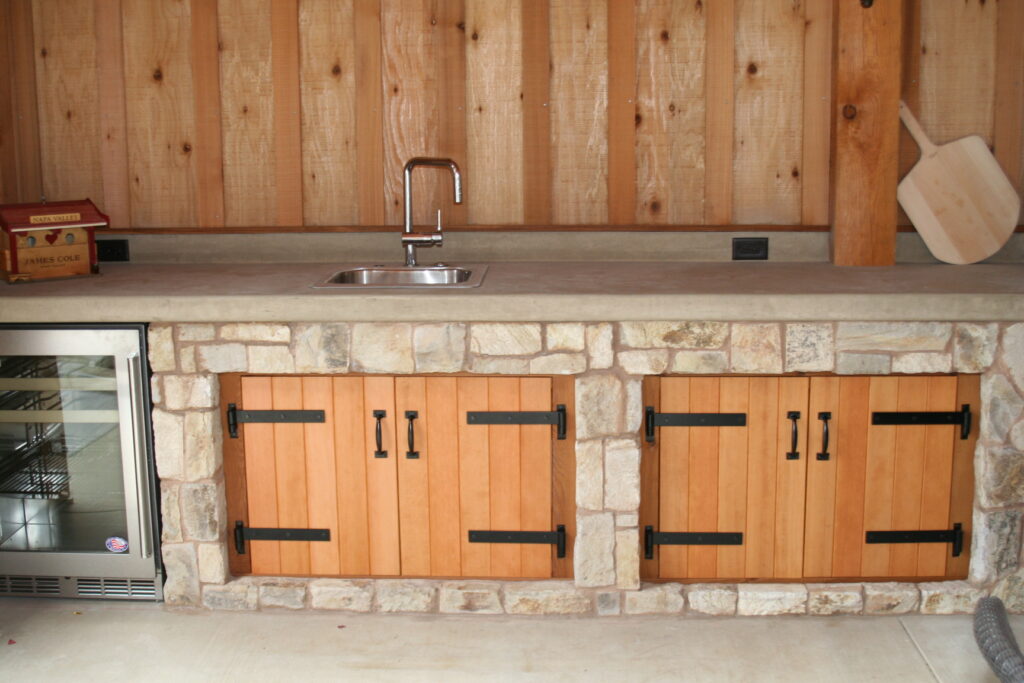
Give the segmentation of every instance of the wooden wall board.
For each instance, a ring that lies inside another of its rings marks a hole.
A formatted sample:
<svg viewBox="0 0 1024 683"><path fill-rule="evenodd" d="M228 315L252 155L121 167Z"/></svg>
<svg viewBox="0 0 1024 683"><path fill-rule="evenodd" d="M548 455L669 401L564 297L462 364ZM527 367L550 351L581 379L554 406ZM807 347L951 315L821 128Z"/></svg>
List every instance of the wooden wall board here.
<svg viewBox="0 0 1024 683"><path fill-rule="evenodd" d="M627 225L635 221L637 189L636 135L637 97L637 8L635 2L613 2L607 2L607 63L607 105L608 223Z"/></svg>
<svg viewBox="0 0 1024 683"><path fill-rule="evenodd" d="M897 211L896 192L898 164L899 124L898 116L902 19L902 3L874 3L869 9L854 0L840 0L836 6L834 33L836 37L834 83L832 173L831 177L832 261L837 265L892 265L895 260L895 240Z"/></svg>
<svg viewBox="0 0 1024 683"><path fill-rule="evenodd" d="M705 88L706 98L704 208L704 223L711 225L727 225L734 222L733 209L734 181L733 177L735 113L736 104L735 77L736 53L735 54L737 0L721 0L707 4Z"/></svg>
<svg viewBox="0 0 1024 683"><path fill-rule="evenodd" d="M185 3L155 3L150 0L122 0L125 54L125 69L130 196L133 225L139 227L196 227L196 171L192 148L196 130L191 56L191 28L190 5Z"/></svg>
<svg viewBox="0 0 1024 683"><path fill-rule="evenodd" d="M0 8L0 39L4 40L4 45L0 50L0 200L4 203L17 203L19 190L18 181L17 146L14 105L13 60L10 35L11 27L11 8L9 3L1 3Z"/></svg>
<svg viewBox="0 0 1024 683"><path fill-rule="evenodd" d="M357 163L356 109L358 105L356 82L355 14L353 1L339 2L333 0L303 0L299 6L301 102L301 148L303 208L304 223L310 225L355 224L359 222L359 193L360 179Z"/></svg>
<svg viewBox="0 0 1024 683"><path fill-rule="evenodd" d="M465 196L467 219L470 223L521 224L524 219L524 107L523 6L520 0L466 0L465 35L466 39L466 134L467 140L466 171L471 172L472 182L468 182Z"/></svg>
<svg viewBox="0 0 1024 683"><path fill-rule="evenodd" d="M273 0L270 11L273 94L274 177L273 190L276 196L276 213L273 221L277 226L290 227L303 225L302 123L301 118L299 24L299 0Z"/></svg>
<svg viewBox="0 0 1024 683"><path fill-rule="evenodd" d="M608 218L608 147L607 88L608 30L606 4L600 0L551 0L550 27L551 73L550 90L553 172L553 224L607 223Z"/></svg>
<svg viewBox="0 0 1024 683"><path fill-rule="evenodd" d="M793 224L801 222L801 190L804 38L805 24L802 4L784 0L737 0L735 81L736 85L734 145L733 218L740 223L766 223Z"/></svg>
<svg viewBox="0 0 1024 683"><path fill-rule="evenodd" d="M222 109L223 165L225 196L225 224L230 225L275 225L278 214L278 197L275 187L277 176L277 154L275 128L276 100L273 61L272 3L268 0L219 0L218 15L220 42L220 76Z"/></svg>
<svg viewBox="0 0 1024 683"><path fill-rule="evenodd" d="M801 189L801 212L800 223L806 225L825 224L829 223L829 197L830 145L832 125L832 84L833 20L834 2L830 0L810 0L804 4L805 26L803 52L803 96L801 153L802 157L799 178Z"/></svg>
<svg viewBox="0 0 1024 683"><path fill-rule="evenodd" d="M92 0L37 0L33 5L33 26L35 34L35 59L43 185L43 192L48 200L80 199L87 197L99 200L103 195L99 142L99 109L96 44L94 4Z"/></svg>
<svg viewBox="0 0 1024 683"><path fill-rule="evenodd" d="M11 74L11 104L13 116L14 142L17 164L17 197L20 202L40 202L43 195L43 180L35 65L35 54L32 0L10 0L5 6L8 23L9 54Z"/></svg>
<svg viewBox="0 0 1024 683"><path fill-rule="evenodd" d="M997 6L995 85L993 137L994 153L1019 194L1024 192L1024 118L1024 40L1020 40L1024 32L1024 2L1008 3L1004 2ZM1024 214L1020 219L1024 223Z"/></svg>
<svg viewBox="0 0 1024 683"><path fill-rule="evenodd" d="M552 218L552 171L550 88L550 13L549 0L521 0L522 14L521 22L522 40L523 162L522 190L523 194L523 218L526 224L549 225Z"/></svg>
<svg viewBox="0 0 1024 683"><path fill-rule="evenodd" d="M640 0L636 12L636 57L635 156L636 190L635 222L642 224L698 224L704 222L705 170L705 58L706 10L701 6L664 0Z"/></svg>
<svg viewBox="0 0 1024 683"><path fill-rule="evenodd" d="M356 159L357 169L355 180L358 191L359 222L363 225L384 225L385 219L384 163L383 121L381 8L380 0L353 0L354 26L353 42L355 53L355 93Z"/></svg>
<svg viewBox="0 0 1024 683"><path fill-rule="evenodd" d="M195 165L196 183L196 224L202 228L219 228L225 225L223 159L223 149L221 127L221 99L219 59L220 48L218 22L217 0L191 0L191 23L192 31L191 48L195 127L194 142L191 146Z"/></svg>
<svg viewBox="0 0 1024 683"><path fill-rule="evenodd" d="M903 30L901 50L901 99L914 113L921 110L920 88L922 45L921 8L922 0L903 0ZM902 179L920 159L920 148L904 125L900 127L898 177ZM910 226L910 220L900 206L898 213L898 225L903 226Z"/></svg>
<svg viewBox="0 0 1024 683"><path fill-rule="evenodd" d="M125 228L131 226L130 195L128 177L127 128L125 92L124 51L121 0L96 0L94 4L98 106L99 120L98 140L102 195L97 201L110 220L110 228Z"/></svg>

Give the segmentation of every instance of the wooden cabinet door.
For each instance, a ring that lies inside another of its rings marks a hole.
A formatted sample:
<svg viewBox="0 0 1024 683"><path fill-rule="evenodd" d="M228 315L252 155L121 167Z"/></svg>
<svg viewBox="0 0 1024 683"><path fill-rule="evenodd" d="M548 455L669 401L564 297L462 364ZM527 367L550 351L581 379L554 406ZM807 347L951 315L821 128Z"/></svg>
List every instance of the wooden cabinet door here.
<svg viewBox="0 0 1024 683"><path fill-rule="evenodd" d="M656 546L653 558L641 561L644 578L733 580L800 577L802 569L806 448L807 377L666 377L646 379L645 402L661 414L725 414L745 416L743 426L667 426L655 428L654 441L643 449L641 527L661 533L742 534L741 545L715 545L715 537L695 539L696 544ZM793 441L794 418L797 426L795 449Z"/></svg>
<svg viewBox="0 0 1024 683"><path fill-rule="evenodd" d="M967 571L973 485L972 462L977 426L962 440L959 426L948 424L872 424L876 413L955 413L965 404L978 407L978 378L973 376L908 376L870 377L812 377L811 381L811 414L815 417L822 412L831 413L829 460L811 459L808 466L806 540L803 575L812 578L963 578ZM952 557L950 543L867 543L868 532L950 530L959 522L964 532L964 549L959 557ZM812 451L822 451L825 421L818 420L810 438Z"/></svg>
<svg viewBox="0 0 1024 683"><path fill-rule="evenodd" d="M248 528L327 529L330 540L308 541L249 540L245 555L229 550L232 573L262 575L512 577L540 578L572 575L571 539L566 557L557 559L551 545L469 542L469 531L552 531L555 524L565 524L570 540L575 530L574 447L572 439L555 442L551 425L479 425L466 423L469 411L552 411L554 401L569 404L571 434L572 383L570 378L526 377L364 376L221 376L224 401L245 410L324 410L324 422L240 424L238 439L225 438L225 466L231 524L240 519Z"/></svg>

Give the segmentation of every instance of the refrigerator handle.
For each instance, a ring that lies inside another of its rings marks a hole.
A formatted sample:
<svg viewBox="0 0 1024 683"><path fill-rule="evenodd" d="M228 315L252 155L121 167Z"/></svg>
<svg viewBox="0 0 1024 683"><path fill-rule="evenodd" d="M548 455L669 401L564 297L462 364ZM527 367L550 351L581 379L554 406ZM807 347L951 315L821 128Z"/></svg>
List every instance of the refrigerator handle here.
<svg viewBox="0 0 1024 683"><path fill-rule="evenodd" d="M141 358L138 353L132 352L127 355L132 424L133 443L135 454L137 503L139 510L139 526L142 558L152 557L153 549L150 497L149 490L148 462L146 456L144 425L145 421L140 412L144 409L141 388L143 379Z"/></svg>

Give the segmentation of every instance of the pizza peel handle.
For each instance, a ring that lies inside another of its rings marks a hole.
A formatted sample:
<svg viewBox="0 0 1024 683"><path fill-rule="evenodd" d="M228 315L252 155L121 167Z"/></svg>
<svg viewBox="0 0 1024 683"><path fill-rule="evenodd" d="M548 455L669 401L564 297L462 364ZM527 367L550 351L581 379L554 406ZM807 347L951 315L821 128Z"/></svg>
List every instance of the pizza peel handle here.
<svg viewBox="0 0 1024 683"><path fill-rule="evenodd" d="M984 141L979 136L969 136L941 146L933 145L905 103L900 102L900 118L922 150L921 159L899 184L897 194L899 202L929 249L936 258L947 263L960 264L975 263L991 256L1003 246L1014 232L1020 212L1021 203L1018 195Z"/></svg>

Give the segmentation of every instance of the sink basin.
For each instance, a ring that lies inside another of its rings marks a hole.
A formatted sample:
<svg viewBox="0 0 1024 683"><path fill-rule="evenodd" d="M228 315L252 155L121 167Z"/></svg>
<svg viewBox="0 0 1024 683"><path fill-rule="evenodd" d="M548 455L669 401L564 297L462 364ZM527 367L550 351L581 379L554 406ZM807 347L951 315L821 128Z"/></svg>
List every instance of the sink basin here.
<svg viewBox="0 0 1024 683"><path fill-rule="evenodd" d="M488 266L477 265L453 266L439 264L432 266L386 266L380 265L350 268L336 272L324 281L312 286L316 288L468 288L480 286Z"/></svg>

